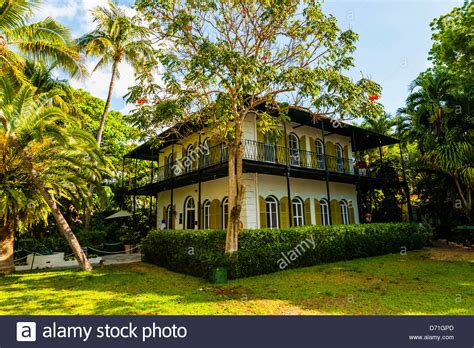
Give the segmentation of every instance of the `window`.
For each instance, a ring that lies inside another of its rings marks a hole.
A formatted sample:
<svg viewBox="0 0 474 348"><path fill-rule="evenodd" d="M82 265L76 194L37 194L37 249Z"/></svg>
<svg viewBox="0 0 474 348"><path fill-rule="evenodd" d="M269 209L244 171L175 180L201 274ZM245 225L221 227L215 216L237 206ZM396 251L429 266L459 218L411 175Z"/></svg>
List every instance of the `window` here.
<svg viewBox="0 0 474 348"><path fill-rule="evenodd" d="M350 222L349 215L348 204L346 200L342 200L338 203L340 203L340 208L341 212L342 222L344 224L349 224Z"/></svg>
<svg viewBox="0 0 474 348"><path fill-rule="evenodd" d="M167 156L166 176L167 178L172 176L173 174L173 169L174 165L173 160L173 155L172 153Z"/></svg>
<svg viewBox="0 0 474 348"><path fill-rule="evenodd" d="M222 223L223 229L226 229L228 226L228 197L225 197L222 202Z"/></svg>
<svg viewBox="0 0 474 348"><path fill-rule="evenodd" d="M211 204L209 200L207 200L203 203L202 212L202 217L203 229L209 229L210 227L210 212Z"/></svg>
<svg viewBox="0 0 474 348"><path fill-rule="evenodd" d="M194 161L193 152L194 150L192 145L189 145L186 150L186 154L184 159L183 157L183 163L185 170L186 173L191 172L193 168L193 159Z"/></svg>
<svg viewBox="0 0 474 348"><path fill-rule="evenodd" d="M275 144L271 141L270 134L271 133L266 133L264 137L264 143L263 147L264 153L264 161L271 162L275 162L276 160L276 151Z"/></svg>
<svg viewBox="0 0 474 348"><path fill-rule="evenodd" d="M316 155L317 165L317 169L323 170L325 169L324 150L324 146L323 142L319 139L317 139L316 142Z"/></svg>
<svg viewBox="0 0 474 348"><path fill-rule="evenodd" d="M265 201L266 203L266 212L267 227L270 228L279 228L279 219L278 202L276 198L272 196L268 196Z"/></svg>
<svg viewBox="0 0 474 348"><path fill-rule="evenodd" d="M298 197L294 197L292 201L293 221L293 225L296 226L303 226L304 224L304 205L302 199Z"/></svg>
<svg viewBox="0 0 474 348"><path fill-rule="evenodd" d="M202 165L203 167L207 167L210 166L210 143L209 139L206 139L202 144L202 154L203 152L202 159Z"/></svg>
<svg viewBox="0 0 474 348"><path fill-rule="evenodd" d="M340 144L336 144L336 160L337 170L338 172L342 172L344 171L343 162L343 150L341 145Z"/></svg>
<svg viewBox="0 0 474 348"><path fill-rule="evenodd" d="M192 197L188 197L185 201L184 209L184 213L185 221L184 219L183 229L195 229L195 203L193 198Z"/></svg>
<svg viewBox="0 0 474 348"><path fill-rule="evenodd" d="M328 201L325 199L321 199L320 201L320 205L322 224L325 225L329 225L329 208Z"/></svg>
<svg viewBox="0 0 474 348"><path fill-rule="evenodd" d="M173 213L171 207L171 205L168 205L166 211L166 221L167 229L172 229L173 227L173 223L172 225L173 219Z"/></svg>
<svg viewBox="0 0 474 348"><path fill-rule="evenodd" d="M299 139L296 134L290 132L289 137L289 142L290 160L290 164L296 166L300 166L301 162L300 157L300 146Z"/></svg>

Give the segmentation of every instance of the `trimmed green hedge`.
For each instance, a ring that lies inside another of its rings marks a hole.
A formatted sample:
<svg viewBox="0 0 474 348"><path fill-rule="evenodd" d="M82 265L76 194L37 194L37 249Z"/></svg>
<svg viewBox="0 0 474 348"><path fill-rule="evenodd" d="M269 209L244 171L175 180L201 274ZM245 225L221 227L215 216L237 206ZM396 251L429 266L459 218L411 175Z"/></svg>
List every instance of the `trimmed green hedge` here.
<svg viewBox="0 0 474 348"><path fill-rule="evenodd" d="M228 258L224 253L226 231L221 230L166 230L150 232L143 242L142 247L145 261L182 273L203 277L208 276L211 269L215 267L227 267L229 278L238 278L270 273L285 269L309 266L323 263L399 252L405 248L409 250L421 248L429 238L430 230L418 224L398 223L320 226L310 226L282 229L243 230L239 236L239 252Z"/></svg>

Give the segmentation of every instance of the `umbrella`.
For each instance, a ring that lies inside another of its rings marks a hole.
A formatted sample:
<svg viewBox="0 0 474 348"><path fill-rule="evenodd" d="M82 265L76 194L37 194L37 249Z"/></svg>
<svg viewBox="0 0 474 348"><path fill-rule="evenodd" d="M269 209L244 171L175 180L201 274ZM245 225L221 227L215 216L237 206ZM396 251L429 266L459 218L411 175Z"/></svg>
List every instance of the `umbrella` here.
<svg viewBox="0 0 474 348"><path fill-rule="evenodd" d="M124 210L121 210L109 216L104 219L113 219L127 217L132 216L132 213L129 212Z"/></svg>

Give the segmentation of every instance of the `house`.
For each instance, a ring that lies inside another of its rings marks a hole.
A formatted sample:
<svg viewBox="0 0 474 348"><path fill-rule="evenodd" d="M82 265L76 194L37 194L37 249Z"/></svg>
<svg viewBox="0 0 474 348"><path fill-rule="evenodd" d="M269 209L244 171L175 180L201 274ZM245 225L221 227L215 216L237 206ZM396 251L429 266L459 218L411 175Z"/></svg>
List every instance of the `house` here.
<svg viewBox="0 0 474 348"><path fill-rule="evenodd" d="M324 225L361 223L364 215L361 209L361 197L364 191L389 185L409 191L403 180L389 180L378 173L377 177L369 171L360 171L355 161L361 151L398 143L397 139L324 117L314 122L307 112L291 108L288 115L291 121L279 126L283 135L277 140L270 134L260 134L254 116L247 116L244 127L243 179L246 187L241 218L244 228L280 228L313 224ZM150 176L134 182L133 187L129 187L127 193L133 196L149 196L155 209L157 222L164 220L170 229L211 229L226 228L228 212L227 195L227 151L224 145L211 139L205 129L197 129L187 126L178 131L166 131L159 137L163 140L158 147L153 140L143 144L126 155L127 159L150 161Z"/></svg>

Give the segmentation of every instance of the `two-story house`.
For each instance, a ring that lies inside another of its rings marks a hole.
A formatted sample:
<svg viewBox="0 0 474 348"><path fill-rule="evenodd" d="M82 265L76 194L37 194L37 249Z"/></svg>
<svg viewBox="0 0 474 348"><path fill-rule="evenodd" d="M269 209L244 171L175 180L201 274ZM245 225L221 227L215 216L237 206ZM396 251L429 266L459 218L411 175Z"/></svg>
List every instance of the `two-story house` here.
<svg viewBox="0 0 474 348"><path fill-rule="evenodd" d="M282 136L277 140L270 134L259 133L255 117L246 117L243 140L244 149L243 164L245 191L244 202L241 217L243 228L274 228L315 224L349 224L362 222L363 216L360 205L360 195L363 190L388 185L404 186L403 181L389 182L379 177L373 177L369 171L360 169L364 164L355 165L360 151L397 143L396 139L328 118L321 118L314 123L308 113L297 109L290 109L289 114L290 122L280 125ZM127 154L126 158L151 161L151 176L147 182L138 182L127 192L131 195L144 195L152 197L158 225L164 220L168 228L181 229L211 229L226 228L228 211L227 198L227 151L223 144L212 140L204 129L194 129L188 125L177 137L176 131L166 131L160 136L163 141L157 147L152 141L145 143Z"/></svg>

